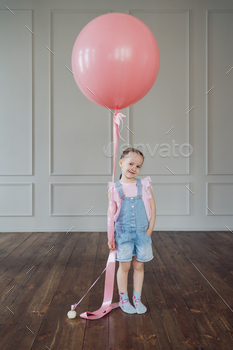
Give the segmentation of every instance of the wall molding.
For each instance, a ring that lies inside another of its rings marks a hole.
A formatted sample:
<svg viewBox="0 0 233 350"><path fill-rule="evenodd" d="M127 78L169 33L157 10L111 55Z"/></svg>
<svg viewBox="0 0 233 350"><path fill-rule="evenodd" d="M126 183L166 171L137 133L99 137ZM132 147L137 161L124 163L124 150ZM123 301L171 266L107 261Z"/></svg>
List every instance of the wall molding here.
<svg viewBox="0 0 233 350"><path fill-rule="evenodd" d="M33 34L29 32L25 25L22 24L22 28L25 28L25 34L29 35L31 37L30 42L30 50L28 54L29 54L30 65L29 69L30 81L30 97L29 95L30 102L29 111L30 109L29 115L30 113L29 120L30 125L29 130L29 136L28 134L29 140L29 165L28 172L18 173L12 173L2 172L0 173L0 177L3 176L32 176L33 174L33 161L34 163L33 155L34 151L33 138L33 130L34 108L34 51L34 41ZM25 13L30 14L30 29L34 32L33 10L25 9L12 9L17 17L17 13ZM8 9L0 9L0 13L4 13L8 15L10 13ZM17 53L16 56L17 58Z"/></svg>
<svg viewBox="0 0 233 350"><path fill-rule="evenodd" d="M93 186L102 186L106 188L106 183L82 182L84 183L76 182L52 182L50 183L49 184L49 216L52 217L101 217L105 217L108 215L106 214L90 214L92 213L84 214L71 214L65 213L57 214L52 211L54 211L53 206L54 206L53 189L56 186L88 186L86 187ZM190 182L174 183L156 183L152 182L151 185L155 187L156 186L179 186L183 185L187 187L188 186L187 190L186 205L186 213L182 212L177 214L167 213L169 214L156 214L156 216L189 216L190 214ZM155 190L152 191L155 192ZM156 202L156 197L155 200Z"/></svg>
<svg viewBox="0 0 233 350"><path fill-rule="evenodd" d="M108 164L108 173L91 173L93 174L87 173L62 173L54 172L53 167L53 156L54 152L53 145L53 120L54 116L53 107L53 97L52 99L53 93L53 55L50 55L49 70L50 81L49 82L49 97L50 105L49 112L50 110L49 117L49 175L52 176L107 176L112 175L113 162L112 158L109 159ZM85 14L83 13L90 14L97 14L101 15L112 11L106 10L73 10L75 11L67 10L50 10L49 34L50 42L50 47L53 52L53 17L55 13L64 14ZM113 138L113 118L114 117L110 118L112 114L110 111L107 111L108 115L107 119L108 127L108 140L109 140L108 144L112 142ZM103 106L103 111L105 111Z"/></svg>
<svg viewBox="0 0 233 350"><path fill-rule="evenodd" d="M33 216L33 183L19 183L15 182L17 183L0 183L0 186L19 186L17 187L25 186L29 186L30 194L28 199L29 201L29 212L24 214L11 213L5 214L0 213L0 217L23 217L28 216L26 217Z"/></svg>
<svg viewBox="0 0 233 350"><path fill-rule="evenodd" d="M159 13L160 14L186 14L186 58L187 56L186 63L187 67L186 74L186 83L187 87L186 92L186 111L188 112L192 106L190 107L190 72L189 66L190 58L190 11L188 10L153 10L149 11L145 10L131 9L127 13L133 15L137 13L140 14L151 14L151 13L155 14ZM188 143L189 145L190 139L190 129L189 112L186 117L186 143ZM190 157L187 157L186 162L186 172L184 173L179 173L175 175L190 175ZM151 173L148 175L159 176L173 176L173 174L165 172L163 173ZM131 118L129 113L129 124L131 119ZM146 174L142 172L143 175L147 175Z"/></svg>
<svg viewBox="0 0 233 350"><path fill-rule="evenodd" d="M232 213L219 213L214 210L214 213L211 213L208 209L208 208L212 211L212 208L210 208L211 204L209 202L209 197L210 189L211 185L222 185L220 186L232 185L233 187L233 182L220 182L222 181L216 182L217 181L213 182L206 182L206 204L207 208L206 209L206 216L233 216L233 210Z"/></svg>
<svg viewBox="0 0 233 350"><path fill-rule="evenodd" d="M209 34L210 36L209 27L209 14L212 13L233 13L233 10L224 10L218 9L220 10L206 10L206 93L211 87L208 86L209 72L209 53L208 55L209 49ZM209 134L208 130L209 126L209 113L208 109L209 103L208 94L206 94L206 175L233 175L233 173L223 173L209 172Z"/></svg>

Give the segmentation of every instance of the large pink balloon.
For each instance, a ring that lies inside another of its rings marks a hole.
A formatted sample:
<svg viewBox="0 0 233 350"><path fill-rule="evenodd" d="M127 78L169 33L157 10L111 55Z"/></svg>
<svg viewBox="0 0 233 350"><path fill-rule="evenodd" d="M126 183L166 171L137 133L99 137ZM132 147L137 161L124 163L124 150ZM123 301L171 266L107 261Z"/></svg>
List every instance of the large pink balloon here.
<svg viewBox="0 0 233 350"><path fill-rule="evenodd" d="M152 32L142 21L131 15L120 13L108 13L100 16L91 21L82 29L75 42L72 53L72 68L75 80L80 89L87 98L99 105L113 109L122 109L135 103L141 99L149 92L155 81L158 73L160 60L158 44Z"/></svg>

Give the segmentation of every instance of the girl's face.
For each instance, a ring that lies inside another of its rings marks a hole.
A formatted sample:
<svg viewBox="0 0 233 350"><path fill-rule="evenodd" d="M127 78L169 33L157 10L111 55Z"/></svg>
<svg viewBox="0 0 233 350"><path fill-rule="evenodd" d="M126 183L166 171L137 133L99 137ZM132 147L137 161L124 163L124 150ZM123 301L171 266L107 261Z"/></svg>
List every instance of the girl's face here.
<svg viewBox="0 0 233 350"><path fill-rule="evenodd" d="M134 152L130 152L122 159L120 159L119 164L122 170L122 176L121 180L126 182L131 179L133 179L139 174L141 167L143 163L143 157L139 154Z"/></svg>

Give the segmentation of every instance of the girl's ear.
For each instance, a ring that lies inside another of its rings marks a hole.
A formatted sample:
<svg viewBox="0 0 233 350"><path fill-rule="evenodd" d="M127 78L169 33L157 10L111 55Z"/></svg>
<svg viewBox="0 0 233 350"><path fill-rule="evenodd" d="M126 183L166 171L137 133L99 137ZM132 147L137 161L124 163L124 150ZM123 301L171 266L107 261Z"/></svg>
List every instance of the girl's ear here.
<svg viewBox="0 0 233 350"><path fill-rule="evenodd" d="M122 164L123 162L121 158L119 161L119 166L122 167Z"/></svg>

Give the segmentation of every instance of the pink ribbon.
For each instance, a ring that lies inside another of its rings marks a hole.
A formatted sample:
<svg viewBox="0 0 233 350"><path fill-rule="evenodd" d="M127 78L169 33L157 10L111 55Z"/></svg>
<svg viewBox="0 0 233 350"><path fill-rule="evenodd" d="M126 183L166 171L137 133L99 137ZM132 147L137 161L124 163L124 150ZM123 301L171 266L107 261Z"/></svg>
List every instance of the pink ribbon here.
<svg viewBox="0 0 233 350"><path fill-rule="evenodd" d="M117 153L119 136L119 128L120 122L121 120L123 125L123 121L122 118L126 116L121 113L117 113L119 109L116 108L114 115L113 132L113 140L115 148L114 151L114 162L112 178L112 183L114 183L115 167ZM111 189L112 195L111 194L111 199L109 207L108 220L108 239L111 244L113 244L114 238L114 202L113 198L114 190ZM125 140L120 136L122 140L126 141Z"/></svg>
<svg viewBox="0 0 233 350"><path fill-rule="evenodd" d="M80 315L81 318L90 319L88 320L93 320L101 318L107 314L113 309L119 307L119 302L115 303L112 303L112 299L114 286L115 271L116 251L110 251L106 267L105 282L104 296L102 306L97 310L93 312L88 311L81 314Z"/></svg>
<svg viewBox="0 0 233 350"><path fill-rule="evenodd" d="M119 302L115 303L112 303L113 292L114 288L115 269L116 257L116 250L109 252L109 256L107 262L106 267L101 274L88 290L81 300L76 304L72 305L72 309L73 311L95 284L105 271L105 285L103 302L101 307L97 310L93 312L86 311L79 316L86 319L93 320L101 318L107 314L113 309L119 307ZM114 145L114 162L112 178L112 182L114 183L115 166L117 153L118 144L119 136L119 127L121 120L123 125L122 117L127 117L121 113L118 113L119 109L116 107L114 115L113 131ZM113 188L110 190L112 194L109 206L108 217L108 239L111 244L113 244L114 240L114 201L113 196L114 190ZM125 141L121 136L120 134L121 139Z"/></svg>

